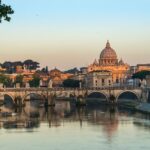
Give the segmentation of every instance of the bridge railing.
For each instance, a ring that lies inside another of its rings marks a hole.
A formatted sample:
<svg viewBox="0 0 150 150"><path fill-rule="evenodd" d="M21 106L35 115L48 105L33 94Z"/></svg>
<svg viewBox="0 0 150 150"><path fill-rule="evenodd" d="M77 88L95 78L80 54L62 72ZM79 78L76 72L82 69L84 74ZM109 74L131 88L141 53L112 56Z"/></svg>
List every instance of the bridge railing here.
<svg viewBox="0 0 150 150"><path fill-rule="evenodd" d="M84 88L85 87L81 88L66 88L62 87L48 88L43 87L33 88L2 88L1 87L0 92L9 91L69 91L74 90L72 91L79 90L130 90L137 89L141 89L140 87L134 86L104 86L102 87L98 87Z"/></svg>

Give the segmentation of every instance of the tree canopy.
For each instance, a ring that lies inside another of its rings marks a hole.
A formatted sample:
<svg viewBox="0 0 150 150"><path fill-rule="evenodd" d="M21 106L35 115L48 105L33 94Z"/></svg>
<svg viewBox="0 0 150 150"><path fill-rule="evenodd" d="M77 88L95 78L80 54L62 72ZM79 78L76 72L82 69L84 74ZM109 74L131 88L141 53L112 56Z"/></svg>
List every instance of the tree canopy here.
<svg viewBox="0 0 150 150"><path fill-rule="evenodd" d="M16 71L17 66L21 66L23 68L24 67L29 70L35 70L40 67L38 62L28 59L28 60L23 61L25 62L17 61L14 62L6 61L4 63L0 64L1 67L6 69L6 73L15 73Z"/></svg>
<svg viewBox="0 0 150 150"><path fill-rule="evenodd" d="M25 60L23 64L25 65L27 69L31 70L35 69L35 71L38 67L39 69L39 63L35 61L28 59L29 60Z"/></svg>
<svg viewBox="0 0 150 150"><path fill-rule="evenodd" d="M36 74L34 74L33 78L30 82L29 80L30 87L39 87L40 83L40 77Z"/></svg>
<svg viewBox="0 0 150 150"><path fill-rule="evenodd" d="M0 83L4 84L3 85L7 87L11 87L13 84L11 79L5 75L4 74L0 74Z"/></svg>
<svg viewBox="0 0 150 150"><path fill-rule="evenodd" d="M79 82L79 80L67 79L63 81L63 86L66 87L70 87L74 88L75 87L79 87L80 80Z"/></svg>
<svg viewBox="0 0 150 150"><path fill-rule="evenodd" d="M11 19L10 15L14 13L14 10L10 7L12 6L4 4L3 5L2 0L0 0L0 23L3 21L1 20L10 21Z"/></svg>
<svg viewBox="0 0 150 150"><path fill-rule="evenodd" d="M23 75L17 75L15 81L15 83L19 83L21 87L23 84Z"/></svg>
<svg viewBox="0 0 150 150"><path fill-rule="evenodd" d="M134 74L133 74L132 78L135 79L133 78L141 79L141 80L145 79L147 75L150 75L150 71L141 71L139 72L138 72Z"/></svg>

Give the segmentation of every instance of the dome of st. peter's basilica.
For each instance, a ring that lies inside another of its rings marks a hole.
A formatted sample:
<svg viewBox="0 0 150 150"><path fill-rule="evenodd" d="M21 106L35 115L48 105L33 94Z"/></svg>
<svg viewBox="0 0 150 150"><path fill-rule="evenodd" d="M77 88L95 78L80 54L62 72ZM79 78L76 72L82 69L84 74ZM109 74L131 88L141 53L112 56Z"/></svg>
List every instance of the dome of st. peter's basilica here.
<svg viewBox="0 0 150 150"><path fill-rule="evenodd" d="M106 46L102 51L100 55L100 57L99 61L100 65L114 65L118 63L117 55L114 49L111 48L109 41L107 41Z"/></svg>

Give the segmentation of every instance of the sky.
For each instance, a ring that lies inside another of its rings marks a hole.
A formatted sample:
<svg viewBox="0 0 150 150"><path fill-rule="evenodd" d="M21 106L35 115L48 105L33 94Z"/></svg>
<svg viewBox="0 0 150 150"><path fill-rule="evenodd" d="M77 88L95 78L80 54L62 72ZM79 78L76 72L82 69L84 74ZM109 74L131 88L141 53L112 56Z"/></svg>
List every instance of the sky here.
<svg viewBox="0 0 150 150"><path fill-rule="evenodd" d="M41 67L48 66L50 70L56 67L62 70L71 69L69 68L87 66L93 62L95 58L99 59L100 52L104 49L107 40L109 40L113 49L115 49L119 59L121 58L130 65L135 65L141 63L150 63L150 0L127 0L123 1L119 0L3 0L4 3L11 5L15 12L11 17L13 18L10 23L6 22L0 23L0 62L9 61L22 61L28 59L32 59L41 63Z"/></svg>

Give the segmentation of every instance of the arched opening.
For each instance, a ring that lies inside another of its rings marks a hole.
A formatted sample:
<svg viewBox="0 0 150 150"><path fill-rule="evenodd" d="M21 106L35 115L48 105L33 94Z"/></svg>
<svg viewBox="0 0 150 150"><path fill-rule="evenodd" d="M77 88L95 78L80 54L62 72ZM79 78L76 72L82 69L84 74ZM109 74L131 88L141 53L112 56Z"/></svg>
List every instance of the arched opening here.
<svg viewBox="0 0 150 150"><path fill-rule="evenodd" d="M94 92L90 94L89 93L88 98L96 98L103 99L107 100L107 98L105 94L98 92Z"/></svg>
<svg viewBox="0 0 150 150"><path fill-rule="evenodd" d="M127 91L122 93L118 96L117 100L120 101L138 101L138 95L137 97L136 93L129 91Z"/></svg>
<svg viewBox="0 0 150 150"><path fill-rule="evenodd" d="M87 103L95 104L103 102L106 102L108 99L106 95L100 92L94 92L90 94L87 96Z"/></svg>
<svg viewBox="0 0 150 150"><path fill-rule="evenodd" d="M28 94L24 97L23 102L26 104L24 105L29 105L35 107L37 107L44 106L45 100L46 100L44 96L45 95L41 95L36 93L32 93Z"/></svg>
<svg viewBox="0 0 150 150"><path fill-rule="evenodd" d="M6 107L10 107L10 108L14 106L14 101L13 97L7 94L4 94L4 106Z"/></svg>

